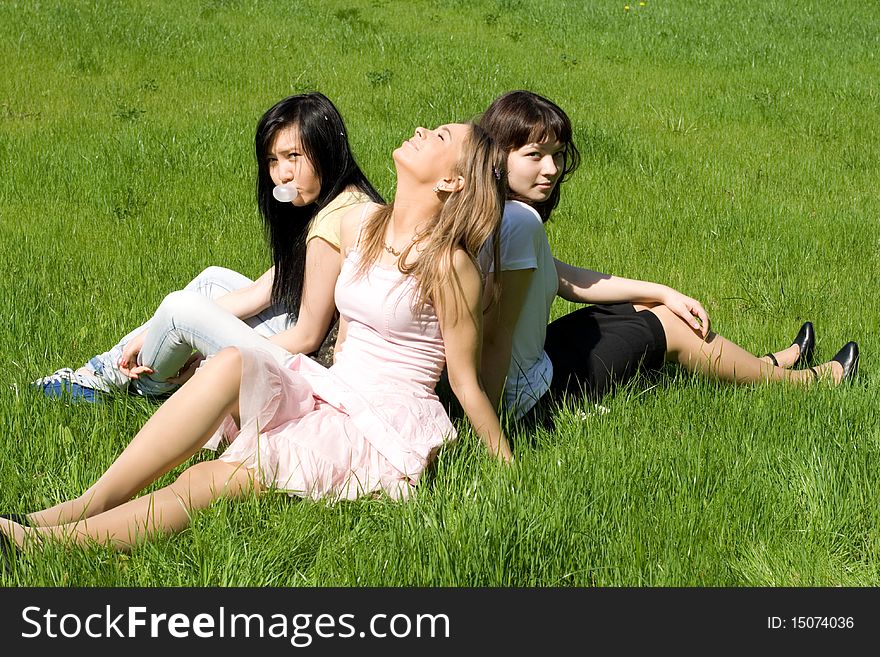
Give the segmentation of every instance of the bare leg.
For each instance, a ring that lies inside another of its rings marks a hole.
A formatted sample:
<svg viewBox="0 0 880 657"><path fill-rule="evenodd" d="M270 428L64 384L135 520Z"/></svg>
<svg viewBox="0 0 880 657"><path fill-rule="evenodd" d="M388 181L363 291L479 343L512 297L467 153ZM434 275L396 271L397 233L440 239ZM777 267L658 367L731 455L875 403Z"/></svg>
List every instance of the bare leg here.
<svg viewBox="0 0 880 657"><path fill-rule="evenodd" d="M773 352L773 356L778 364L780 368L788 369L792 367L800 355L800 348L795 343L787 348L777 352ZM761 356L759 359L768 364L772 364L772 361L769 356Z"/></svg>
<svg viewBox="0 0 880 657"><path fill-rule="evenodd" d="M80 545L105 544L120 550L130 550L138 544L156 536L176 532L188 525L193 511L205 508L219 498L237 498L251 492L258 493L263 489L243 465L216 460L197 464L187 469L173 484L115 507L107 511L77 522L47 527L25 528L7 521L1 529L21 547L27 549L35 544L33 539L47 537Z"/></svg>
<svg viewBox="0 0 880 657"><path fill-rule="evenodd" d="M721 336L711 332L705 340L682 320L664 305L647 306L636 305L637 310L648 309L660 319L666 335L667 343L666 359L680 364L688 370L725 381L736 383L763 383L771 381L785 381L807 385L815 380L810 370L790 370L774 366L767 360L761 359ZM843 372L840 364L832 361L814 368L820 376L830 376L835 383L841 380Z"/></svg>
<svg viewBox="0 0 880 657"><path fill-rule="evenodd" d="M136 493L197 452L213 433L227 414L238 417L238 398L241 374L241 359L238 350L228 349L215 356L201 369L153 415L116 460L90 488L77 498L29 515L28 519L33 525L44 526L60 525L93 516L124 503Z"/></svg>

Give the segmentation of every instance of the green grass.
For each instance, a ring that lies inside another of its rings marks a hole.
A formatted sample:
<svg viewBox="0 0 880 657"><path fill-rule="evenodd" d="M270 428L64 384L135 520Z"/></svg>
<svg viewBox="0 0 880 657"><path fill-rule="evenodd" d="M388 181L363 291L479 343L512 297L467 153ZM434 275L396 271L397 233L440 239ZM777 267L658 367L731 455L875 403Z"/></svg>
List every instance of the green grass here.
<svg viewBox="0 0 880 657"><path fill-rule="evenodd" d="M253 131L260 113L286 94L318 88L339 105L362 167L386 195L394 188L389 152L417 126L473 117L502 91L527 87L554 99L572 115L584 161L547 231L559 257L603 271L667 283L704 301L718 331L756 353L786 346L805 318L817 325L819 355L826 359L851 338L863 347L862 374L855 386L732 388L669 371L656 383L636 382L602 401L611 413L581 417L575 407L561 416L557 431L517 437L517 467L504 471L489 463L468 432L441 456L414 500L403 505L377 500L331 505L273 497L211 507L183 533L124 555L101 549L69 552L52 547L26 558L4 585L539 586L876 586L880 581L880 430L875 355L880 349L880 194L880 133L877 128L880 12L874 3L776 2L710 3L606 3L451 0L444 2L342 1L0 2L0 372L0 512L34 510L77 494L103 471L156 406L133 398L95 406L67 406L30 394L26 383L61 366L77 366L148 316L164 295L213 263L257 276L269 263L253 198Z"/></svg>

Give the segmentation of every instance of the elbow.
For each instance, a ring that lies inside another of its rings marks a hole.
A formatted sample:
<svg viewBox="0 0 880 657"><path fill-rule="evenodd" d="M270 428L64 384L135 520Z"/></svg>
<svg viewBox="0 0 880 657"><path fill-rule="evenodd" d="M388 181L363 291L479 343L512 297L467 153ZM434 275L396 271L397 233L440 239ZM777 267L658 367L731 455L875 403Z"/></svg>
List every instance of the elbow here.
<svg viewBox="0 0 880 657"><path fill-rule="evenodd" d="M313 337L311 335L308 339L304 340L301 344L301 352L307 354L312 354L318 351L321 347L323 343L323 339L317 337Z"/></svg>
<svg viewBox="0 0 880 657"><path fill-rule="evenodd" d="M320 330L302 325L296 325L288 335L275 339L281 346L292 353L312 354L318 351L323 345L328 338L335 340L335 330L331 329L329 332L325 330Z"/></svg>
<svg viewBox="0 0 880 657"><path fill-rule="evenodd" d="M464 407L466 404L466 400L472 397L479 392L483 392L483 388L478 379L471 376L455 376L450 371L448 380L450 388L455 396Z"/></svg>
<svg viewBox="0 0 880 657"><path fill-rule="evenodd" d="M339 324L336 322L328 322L320 327L316 327L306 332L304 339L303 352L309 354L318 352L325 344L329 342L333 344L337 341Z"/></svg>

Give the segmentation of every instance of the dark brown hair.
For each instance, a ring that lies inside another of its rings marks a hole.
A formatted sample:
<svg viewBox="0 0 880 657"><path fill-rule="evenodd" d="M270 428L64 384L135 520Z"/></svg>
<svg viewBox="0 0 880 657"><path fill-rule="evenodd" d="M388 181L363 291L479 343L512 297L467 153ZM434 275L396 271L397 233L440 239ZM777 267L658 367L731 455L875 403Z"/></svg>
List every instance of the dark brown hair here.
<svg viewBox="0 0 880 657"><path fill-rule="evenodd" d="M547 200L538 203L522 198L508 190L508 198L522 201L534 207L545 222L559 202L561 185L580 165L580 155L574 143L570 119L562 109L550 100L529 91L517 90L508 92L495 99L481 117L479 123L491 136L501 150L507 154L527 144L554 140L563 144L563 161L558 181Z"/></svg>

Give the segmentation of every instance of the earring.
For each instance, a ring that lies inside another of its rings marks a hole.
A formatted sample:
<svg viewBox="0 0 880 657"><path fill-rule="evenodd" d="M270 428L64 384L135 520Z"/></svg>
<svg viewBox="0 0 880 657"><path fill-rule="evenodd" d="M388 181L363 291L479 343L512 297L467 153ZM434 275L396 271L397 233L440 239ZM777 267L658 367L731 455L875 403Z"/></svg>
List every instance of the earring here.
<svg viewBox="0 0 880 657"><path fill-rule="evenodd" d="M439 193L441 190L440 186L439 185L435 185L432 190L435 193Z"/></svg>

